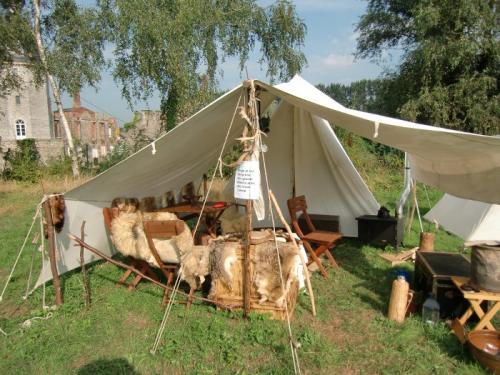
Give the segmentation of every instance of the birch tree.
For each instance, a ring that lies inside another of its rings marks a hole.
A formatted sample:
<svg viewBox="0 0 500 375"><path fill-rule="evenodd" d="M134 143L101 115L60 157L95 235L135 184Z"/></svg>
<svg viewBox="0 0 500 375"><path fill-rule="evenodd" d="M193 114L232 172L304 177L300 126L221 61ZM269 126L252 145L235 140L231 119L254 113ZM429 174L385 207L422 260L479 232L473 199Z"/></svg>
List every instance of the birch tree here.
<svg viewBox="0 0 500 375"><path fill-rule="evenodd" d="M79 176L79 167L73 138L62 106L61 97L62 92L73 94L85 86L97 87L101 77L101 71L106 65L103 53L106 37L100 22L99 13L95 8L83 8L78 6L74 0L49 0L45 1L35 0L28 2L21 0L0 0L0 31L5 30L5 34L0 33L0 54L0 62L3 73L0 85L0 93L19 86L19 79L12 71L12 56L21 54L27 59L35 77L35 81L39 84L46 78L49 82L56 105L60 116L72 161L72 171L74 176Z"/></svg>
<svg viewBox="0 0 500 375"><path fill-rule="evenodd" d="M257 59L271 79L287 79L300 71L307 61L301 51L307 28L298 15L292 2L283 0L273 2L268 6L261 6L254 0L173 0L167 1L145 0L101 0L99 4L103 17L110 28L110 35L115 47L114 51L115 59L113 74L116 81L121 84L123 96L130 102L136 99L147 99L158 92L161 99L161 107L168 120L168 128L174 126L184 106L199 94L201 86L216 87L220 65L229 57L237 58L239 69L243 70L253 50L258 48Z"/></svg>

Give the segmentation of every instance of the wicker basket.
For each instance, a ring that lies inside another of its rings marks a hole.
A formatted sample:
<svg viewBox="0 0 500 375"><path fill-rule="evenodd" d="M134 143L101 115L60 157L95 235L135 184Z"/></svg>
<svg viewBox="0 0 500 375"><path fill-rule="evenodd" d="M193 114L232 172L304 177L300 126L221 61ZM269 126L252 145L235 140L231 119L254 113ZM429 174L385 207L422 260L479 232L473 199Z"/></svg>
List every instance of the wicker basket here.
<svg viewBox="0 0 500 375"><path fill-rule="evenodd" d="M232 289L230 289L222 282L215 279L212 280L212 286L210 298L220 303L228 306L235 310L239 310L243 309L243 293L244 285L243 281L244 269L243 247L240 243L236 250L236 261L232 266L231 271L233 276L232 283ZM257 292L253 281L254 277L254 270L255 264L250 262L251 287L250 290L250 311L254 312L270 314L270 319L282 320L286 319L286 311L285 307L278 307L272 302L267 301L261 304L259 302L259 296ZM287 302L288 312L292 319L298 295L298 281L293 281L286 299ZM250 259L253 259L255 245L251 245L250 250Z"/></svg>

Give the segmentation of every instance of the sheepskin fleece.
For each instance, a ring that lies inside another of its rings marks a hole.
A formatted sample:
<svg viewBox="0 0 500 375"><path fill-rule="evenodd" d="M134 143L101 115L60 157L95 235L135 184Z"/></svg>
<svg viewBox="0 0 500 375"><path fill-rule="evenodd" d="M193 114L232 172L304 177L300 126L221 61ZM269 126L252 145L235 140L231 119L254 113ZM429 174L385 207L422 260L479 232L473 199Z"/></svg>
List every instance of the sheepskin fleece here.
<svg viewBox="0 0 500 375"><path fill-rule="evenodd" d="M155 213L146 213L142 214L139 210L135 212L119 212L112 222L111 229L112 240L118 251L127 256L131 256L138 259L143 259L153 266L158 267L158 265L150 250L144 230L143 225L143 220L178 220L177 215L165 212ZM160 258L163 262L172 263L180 263L182 256L190 252L194 245L192 236L189 227L184 222L184 229L182 233L170 239L153 239Z"/></svg>
<svg viewBox="0 0 500 375"><path fill-rule="evenodd" d="M199 289L205 280L205 277L210 273L209 266L210 250L209 246L193 246L190 252L186 253L182 258L181 265L182 263L181 279L185 281L194 289Z"/></svg>

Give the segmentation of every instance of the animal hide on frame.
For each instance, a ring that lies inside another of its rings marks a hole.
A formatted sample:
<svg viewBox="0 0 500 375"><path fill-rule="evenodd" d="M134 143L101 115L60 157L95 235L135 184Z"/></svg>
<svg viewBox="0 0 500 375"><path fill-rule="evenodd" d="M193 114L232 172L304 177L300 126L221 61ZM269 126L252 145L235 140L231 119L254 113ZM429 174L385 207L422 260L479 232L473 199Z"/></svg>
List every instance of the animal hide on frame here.
<svg viewBox="0 0 500 375"><path fill-rule="evenodd" d="M212 283L209 295L209 298L214 295L219 288L217 284L221 283L230 290L232 289L233 276L232 269L233 264L237 261L236 251L239 246L239 242L228 242L224 240L225 239L220 237L209 243L210 251L210 272Z"/></svg>
<svg viewBox="0 0 500 375"><path fill-rule="evenodd" d="M259 303L261 304L267 301L272 302L278 307L283 307L292 283L297 280L296 269L300 263L300 258L297 250L292 243L276 242L274 240L255 245L255 256L253 261L255 265L254 282L257 292L260 297ZM283 287L280 275L280 265L283 279ZM276 251L276 245L278 248L278 255Z"/></svg>
<svg viewBox="0 0 500 375"><path fill-rule="evenodd" d="M112 204L111 238L116 248L122 254L146 261L154 267L159 267L149 247L143 225L143 220L179 220L175 214L166 212L142 212L138 209L139 203L135 198L116 198ZM193 238L189 227L184 222L184 229L180 234L169 239L153 239L156 248L161 260L166 263L178 263L182 265L181 279L186 281L193 289L200 287L208 273L209 265L209 248L205 246L194 246Z"/></svg>

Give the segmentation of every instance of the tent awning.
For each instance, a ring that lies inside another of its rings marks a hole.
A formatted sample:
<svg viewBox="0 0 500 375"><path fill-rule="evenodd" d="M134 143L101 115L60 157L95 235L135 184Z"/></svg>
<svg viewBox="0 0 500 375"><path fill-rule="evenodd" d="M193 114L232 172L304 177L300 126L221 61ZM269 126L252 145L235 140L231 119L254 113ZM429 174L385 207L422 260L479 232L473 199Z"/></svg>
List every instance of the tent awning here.
<svg viewBox="0 0 500 375"><path fill-rule="evenodd" d="M290 82L274 86L259 81L258 85L277 97L329 121L334 125L344 128L368 139L408 152L410 158L413 177L419 181L459 197L493 203L500 203L500 138L479 135L419 124L397 119L349 109L341 105L297 75Z"/></svg>

